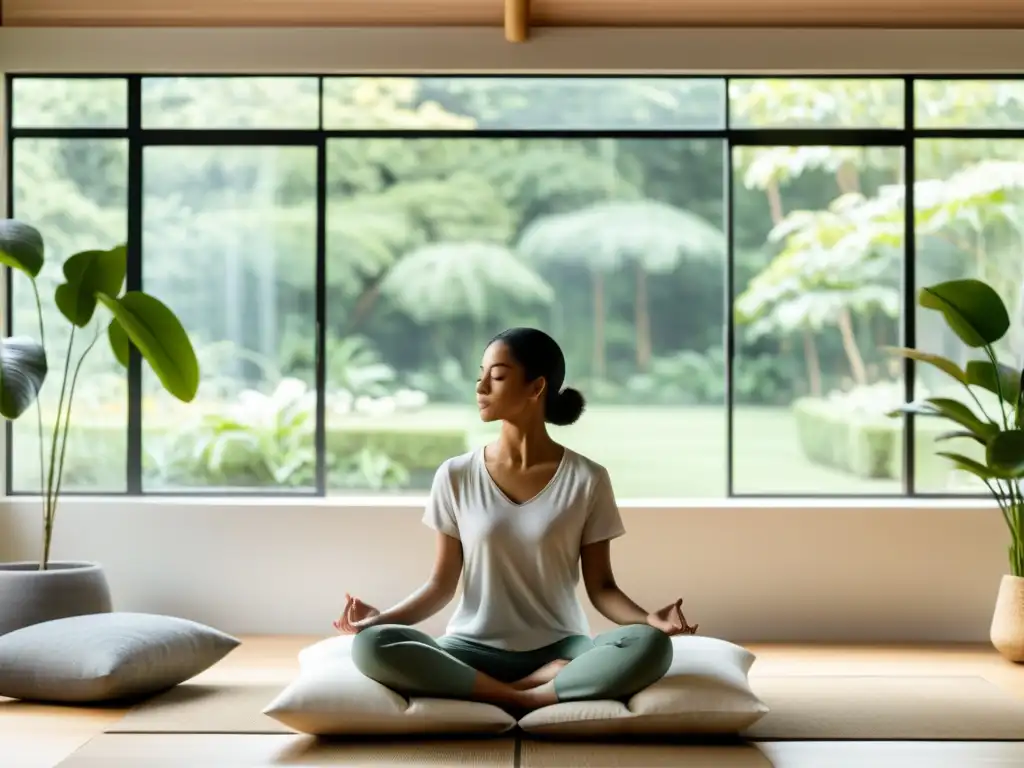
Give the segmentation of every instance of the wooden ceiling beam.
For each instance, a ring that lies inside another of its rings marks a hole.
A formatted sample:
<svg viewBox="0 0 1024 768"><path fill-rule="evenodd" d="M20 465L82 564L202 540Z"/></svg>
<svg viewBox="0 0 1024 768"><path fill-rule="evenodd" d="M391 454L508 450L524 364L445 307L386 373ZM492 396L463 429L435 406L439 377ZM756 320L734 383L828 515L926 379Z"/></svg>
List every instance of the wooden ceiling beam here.
<svg viewBox="0 0 1024 768"><path fill-rule="evenodd" d="M506 40L515 43L521 43L526 41L529 35L530 17L530 0L505 0L505 8L504 25Z"/></svg>
<svg viewBox="0 0 1024 768"><path fill-rule="evenodd" d="M479 0L1 0L5 25L49 27L205 27L421 27L456 26L505 27L511 38L528 37L530 27L710 27L743 28L759 27L896 28L939 29L1024 28L1024 3L1019 0L863 0L532 0L524 15L521 2L490 2Z"/></svg>

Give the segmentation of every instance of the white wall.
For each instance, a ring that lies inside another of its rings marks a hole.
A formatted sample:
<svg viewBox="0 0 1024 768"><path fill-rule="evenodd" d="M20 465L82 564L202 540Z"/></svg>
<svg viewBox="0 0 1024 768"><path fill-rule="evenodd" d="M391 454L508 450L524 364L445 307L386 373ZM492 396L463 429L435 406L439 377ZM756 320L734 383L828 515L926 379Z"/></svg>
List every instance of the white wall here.
<svg viewBox="0 0 1024 768"><path fill-rule="evenodd" d="M1007 534L997 508L939 503L925 506L887 502L878 506L865 503L842 506L738 504L692 508L628 508L623 511L629 534L612 547L622 588L650 609L683 596L689 620L701 623L701 631L736 640L933 641L986 641L998 581L1006 569ZM421 525L418 505L345 507L328 501L66 499L57 520L53 557L96 560L108 569L117 609L170 613L194 619L237 633L327 634L348 590L383 608L418 586L427 574L433 551L432 533ZM37 558L41 515L34 499L0 501L0 559ZM441 632L447 612L426 627Z"/></svg>

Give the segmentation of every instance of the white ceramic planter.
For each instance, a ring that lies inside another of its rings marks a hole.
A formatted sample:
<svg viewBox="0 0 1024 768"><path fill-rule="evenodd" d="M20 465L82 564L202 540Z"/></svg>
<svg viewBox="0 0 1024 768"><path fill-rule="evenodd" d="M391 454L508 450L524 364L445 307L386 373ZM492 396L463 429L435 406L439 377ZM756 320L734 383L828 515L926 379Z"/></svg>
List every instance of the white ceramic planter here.
<svg viewBox="0 0 1024 768"><path fill-rule="evenodd" d="M1014 662L1024 662L1024 578L1004 574L1001 582L994 611L990 634L992 644L1004 657Z"/></svg>
<svg viewBox="0 0 1024 768"><path fill-rule="evenodd" d="M109 587L102 567L95 563L79 562L50 561L46 570L40 571L38 562L0 563L0 635L28 626L52 620L81 615L112 612L112 602Z"/></svg>

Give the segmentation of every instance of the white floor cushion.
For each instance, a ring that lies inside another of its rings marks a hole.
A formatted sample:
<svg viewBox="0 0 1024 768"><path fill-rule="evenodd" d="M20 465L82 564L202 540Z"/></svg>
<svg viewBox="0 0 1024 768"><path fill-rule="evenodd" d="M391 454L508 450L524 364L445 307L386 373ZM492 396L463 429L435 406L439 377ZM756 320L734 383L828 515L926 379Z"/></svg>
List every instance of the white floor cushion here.
<svg viewBox="0 0 1024 768"><path fill-rule="evenodd" d="M515 727L516 720L499 707L483 703L443 699L413 698L408 700L359 672L350 658L351 637L338 636L306 648L299 654L300 672L296 679L263 710L264 714L299 732L319 736L346 735L457 734L501 734Z"/></svg>
<svg viewBox="0 0 1024 768"><path fill-rule="evenodd" d="M750 651L726 641L700 636L673 637L674 660L666 676L625 703L614 701L569 702L548 706L528 714L517 724L525 731L542 735L573 737L640 734L736 734L766 715L768 707L752 692L747 675L756 658ZM299 653L300 675L265 709L263 713L298 731L314 735L445 734L502 733L516 726L515 720L502 709L488 704L440 699L407 699L359 673L350 659L352 636L336 636L305 648Z"/></svg>
<svg viewBox="0 0 1024 768"><path fill-rule="evenodd" d="M0 637L0 696L31 701L70 704L90 704L145 697L167 690L210 668L239 646L240 640L211 627L176 617L130 612L110 612L57 619L25 627Z"/></svg>
<svg viewBox="0 0 1024 768"><path fill-rule="evenodd" d="M674 659L668 672L661 680L624 703L611 701L568 702L545 707L528 714L518 722L521 729L530 733L569 737L640 734L736 734L766 715L769 709L754 693L749 684L748 673L755 660L754 654L740 646L718 639L696 636L673 637Z"/></svg>
<svg viewBox="0 0 1024 768"><path fill-rule="evenodd" d="M355 637L354 635L340 635L320 641L301 650L298 655L298 659L301 669L312 665L316 665L333 660L350 658L352 645Z"/></svg>

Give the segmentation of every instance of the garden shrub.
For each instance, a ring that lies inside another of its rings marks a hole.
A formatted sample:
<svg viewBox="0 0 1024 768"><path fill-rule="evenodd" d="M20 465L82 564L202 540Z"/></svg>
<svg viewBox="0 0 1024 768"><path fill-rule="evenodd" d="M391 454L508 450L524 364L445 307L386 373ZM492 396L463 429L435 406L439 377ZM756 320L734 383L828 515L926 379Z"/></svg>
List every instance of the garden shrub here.
<svg viewBox="0 0 1024 768"><path fill-rule="evenodd" d="M366 455L383 456L403 469L409 476L408 484L418 489L429 486L429 480L443 460L468 451L468 435L464 429L445 427L411 427L366 425L327 429L326 438L329 465L358 466L360 457ZM122 424L102 425L77 424L70 436L65 468L65 482L68 487L108 488L116 491L124 488L126 433ZM163 466L160 450L165 444L161 430L146 428L144 441L146 477L159 476L162 482L191 487L243 487L247 485L271 483L261 461L245 461L242 455L248 451L235 450L225 461L221 472L214 472L186 450L173 451L175 467ZM296 473L287 485L294 487L311 485L314 481L312 461ZM19 450L36 451L35 440L19 443ZM31 460L35 454L19 457L19 462Z"/></svg>
<svg viewBox="0 0 1024 768"><path fill-rule="evenodd" d="M107 427L100 425L75 424L68 434L62 490L84 489L117 492L125 491L126 483L126 459L127 431L123 424ZM16 477L24 477L29 471L38 478L38 435L19 434L17 440L18 462L25 470L15 473ZM39 488L19 488L18 490L33 492ZM47 442L51 437L50 432L44 432Z"/></svg>
<svg viewBox="0 0 1024 768"><path fill-rule="evenodd" d="M903 475L903 420L837 406L831 399L806 397L793 402L793 408L799 444L805 457L814 463L849 473L857 477L872 479L900 479ZM951 468L945 459L936 455L935 437L950 430L944 425L932 423L925 419L915 421L916 450L915 455L915 477L918 484L930 487L944 487Z"/></svg>
<svg viewBox="0 0 1024 768"><path fill-rule="evenodd" d="M411 473L434 472L446 459L468 451L468 438L466 430L457 428L380 426L349 426L332 428L328 425L326 444L328 454L343 460L356 456L365 451L385 455Z"/></svg>

